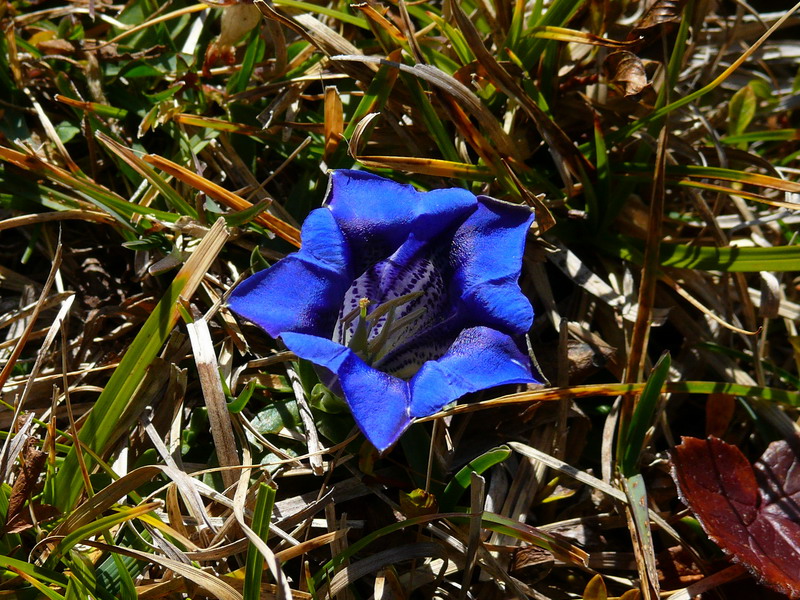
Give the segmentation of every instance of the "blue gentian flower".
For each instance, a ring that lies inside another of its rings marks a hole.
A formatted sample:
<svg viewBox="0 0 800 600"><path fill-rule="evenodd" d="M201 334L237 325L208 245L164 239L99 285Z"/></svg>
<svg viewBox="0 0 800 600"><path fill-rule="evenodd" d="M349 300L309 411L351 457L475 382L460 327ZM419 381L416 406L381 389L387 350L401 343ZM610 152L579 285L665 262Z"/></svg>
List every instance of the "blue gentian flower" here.
<svg viewBox="0 0 800 600"><path fill-rule="evenodd" d="M288 349L330 373L329 387L341 391L361 431L380 452L391 446L414 419L432 414L467 393L511 383L536 383L528 356L520 347L520 341L533 322L533 308L518 286L525 238L534 215L526 208L454 188L421 193L412 187L360 171L334 170L323 207L312 211L302 227L302 249L242 282L230 295L229 306L238 314L283 341Z"/></svg>

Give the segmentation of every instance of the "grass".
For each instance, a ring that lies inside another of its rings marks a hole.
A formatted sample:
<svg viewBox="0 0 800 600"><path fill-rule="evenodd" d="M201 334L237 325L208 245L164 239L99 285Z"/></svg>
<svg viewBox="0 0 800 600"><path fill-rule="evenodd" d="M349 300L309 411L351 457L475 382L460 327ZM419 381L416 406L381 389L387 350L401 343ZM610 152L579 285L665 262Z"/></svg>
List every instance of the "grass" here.
<svg viewBox="0 0 800 600"><path fill-rule="evenodd" d="M659 2L650 14L636 1L430 2L371 4L285 0L227 5L131 0L125 4L13 1L3 5L0 76L0 401L0 522L0 593L19 598L427 598L669 598L735 593L724 584L755 585L739 568L730 568L685 510L669 477L668 451L684 435L718 435L757 458L770 441L793 434L800 404L798 338L800 249L796 243L800 124L794 102L800 88L789 12L753 14L745 3ZM427 190L454 185L536 208L520 283L538 314L528 337L549 387L485 391L414 426L383 458L359 437L343 404L318 385L313 369L228 312L225 295L248 272L264 268L299 246L299 225L324 196L329 169L362 167Z"/></svg>

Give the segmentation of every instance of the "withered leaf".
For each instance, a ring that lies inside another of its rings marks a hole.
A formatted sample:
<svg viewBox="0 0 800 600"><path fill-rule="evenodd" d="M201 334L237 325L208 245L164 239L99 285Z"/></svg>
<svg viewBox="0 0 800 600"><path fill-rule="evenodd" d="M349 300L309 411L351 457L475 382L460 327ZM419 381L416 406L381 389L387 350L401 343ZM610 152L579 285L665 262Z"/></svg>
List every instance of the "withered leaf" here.
<svg viewBox="0 0 800 600"><path fill-rule="evenodd" d="M96 47L96 50L99 55L99 59L105 62L114 62L151 59L160 55L166 50L166 46L162 45L156 45L139 52L120 52L118 44L114 43L105 43Z"/></svg>
<svg viewBox="0 0 800 600"><path fill-rule="evenodd" d="M37 43L36 48L44 54L49 55L71 55L76 52L76 48L74 44L67 40L61 39L53 39L49 40L45 40Z"/></svg>
<svg viewBox="0 0 800 600"><path fill-rule="evenodd" d="M655 0L645 12L628 36L629 40L641 39L651 30L660 26L678 21L686 0Z"/></svg>
<svg viewBox="0 0 800 600"><path fill-rule="evenodd" d="M637 96L649 85L646 72L645 67L642 61L636 54L626 51L619 51L609 55L606 60L606 66L608 70L611 81L619 87L625 97L633 97Z"/></svg>
<svg viewBox="0 0 800 600"><path fill-rule="evenodd" d="M532 584L541 580L549 574L554 563L554 557L550 551L538 547L530 545L516 548L512 554L509 572L517 578L528 584Z"/></svg>
<svg viewBox="0 0 800 600"><path fill-rule="evenodd" d="M773 442L759 460L752 466L738 448L713 437L704 440L684 437L682 443L672 451L672 475L678 487L680 497L694 512L707 534L736 561L744 565L763 583L793 598L800 598L800 463L796 449L800 443L799 439Z"/></svg>
<svg viewBox="0 0 800 600"><path fill-rule="evenodd" d="M26 528L26 524L30 523L30 514L25 508L25 504L35 492L39 476L45 466L47 455L36 447L36 440L31 437L26 440L20 455L20 467L16 474L16 478L12 487L8 502L8 507L4 532L11 533Z"/></svg>
<svg viewBox="0 0 800 600"><path fill-rule="evenodd" d="M8 534L20 533L34 527L34 517L36 524L53 519L57 517L61 514L57 508L51 505L39 503L35 503L16 515L13 519L8 521L3 533Z"/></svg>

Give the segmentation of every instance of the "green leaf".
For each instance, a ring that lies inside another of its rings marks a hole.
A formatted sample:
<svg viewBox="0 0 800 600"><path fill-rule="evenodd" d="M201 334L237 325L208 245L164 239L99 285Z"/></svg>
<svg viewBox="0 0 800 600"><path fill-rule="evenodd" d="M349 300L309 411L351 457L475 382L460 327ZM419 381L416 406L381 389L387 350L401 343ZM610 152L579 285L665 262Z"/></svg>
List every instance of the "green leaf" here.
<svg viewBox="0 0 800 600"><path fill-rule="evenodd" d="M510 456L511 452L510 448L506 446L501 446L485 453L471 461L456 474L446 487L439 501L440 508L445 511L452 510L458 500L470 484L472 472L481 474L493 466L504 461Z"/></svg>
<svg viewBox="0 0 800 600"><path fill-rule="evenodd" d="M264 257L261 253L259 247L255 246L251 254L250 259L250 267L253 272L257 272L261 270L269 268L271 265Z"/></svg>
<svg viewBox="0 0 800 600"><path fill-rule="evenodd" d="M349 413L348 405L344 400L329 390L325 385L319 383L313 386L309 399L309 402L312 407L328 414L334 414Z"/></svg>
<svg viewBox="0 0 800 600"><path fill-rule="evenodd" d="M64 121L54 126L61 143L67 143L80 133L80 128L66 121Z"/></svg>
<svg viewBox="0 0 800 600"><path fill-rule="evenodd" d="M227 225L231 227L240 227L250 222L268 208L272 202L272 198L264 198L264 199L243 210L223 215L225 218ZM212 207L217 210L213 212L219 212L218 207Z"/></svg>
<svg viewBox="0 0 800 600"><path fill-rule="evenodd" d="M755 115L757 102L756 96L753 88L748 85L737 91L732 97L729 103L728 112L727 130L729 135L735 135L743 133L747 128Z"/></svg>
<svg viewBox="0 0 800 600"><path fill-rule="evenodd" d="M82 541L91 537L96 534L112 528L117 525L129 521L154 510L161 505L157 503L150 503L139 506L122 508L111 514L94 520L87 524L82 526L71 532L62 539L58 546L58 551L65 554L73 547Z"/></svg>
<svg viewBox="0 0 800 600"><path fill-rule="evenodd" d="M250 380L245 386L236 399L227 403L227 408L230 413L235 414L240 413L249 401L256 386L256 380Z"/></svg>
<svg viewBox="0 0 800 600"><path fill-rule="evenodd" d="M300 420L299 410L295 398L290 399L274 400L265 408L257 413L252 420L252 424L255 430L262 435L267 434L276 433L284 428L291 430L296 428Z"/></svg>
<svg viewBox="0 0 800 600"><path fill-rule="evenodd" d="M772 83L760 78L751 80L748 85L753 91L758 99L767 100L773 99L774 89Z"/></svg>

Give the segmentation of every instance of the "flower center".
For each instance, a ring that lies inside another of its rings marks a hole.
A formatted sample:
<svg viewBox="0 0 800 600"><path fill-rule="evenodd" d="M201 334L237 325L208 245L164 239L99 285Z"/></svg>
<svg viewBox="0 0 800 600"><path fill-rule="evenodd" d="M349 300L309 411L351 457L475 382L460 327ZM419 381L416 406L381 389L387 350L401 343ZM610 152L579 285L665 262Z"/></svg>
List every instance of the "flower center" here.
<svg viewBox="0 0 800 600"><path fill-rule="evenodd" d="M394 257L379 262L369 268L353 282L345 295L332 338L336 342L349 347L370 365L404 378L413 375L422 363L403 366L402 375L394 373L392 352L401 347L415 346L421 335L444 318L449 304L441 269L430 258L417 254L404 261Z"/></svg>
<svg viewBox="0 0 800 600"><path fill-rule="evenodd" d="M393 347L388 342L396 337L397 333L403 331L405 327L423 314L427 308L423 306L411 311L401 318L397 318L397 309L410 302L422 296L423 292L414 292L390 300L380 305L368 314L367 309L371 302L368 298L359 298L358 307L345 316L341 324L346 327L354 322L352 333L345 344L358 354L366 363L371 365L382 358Z"/></svg>

